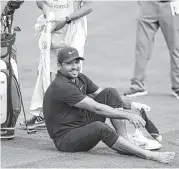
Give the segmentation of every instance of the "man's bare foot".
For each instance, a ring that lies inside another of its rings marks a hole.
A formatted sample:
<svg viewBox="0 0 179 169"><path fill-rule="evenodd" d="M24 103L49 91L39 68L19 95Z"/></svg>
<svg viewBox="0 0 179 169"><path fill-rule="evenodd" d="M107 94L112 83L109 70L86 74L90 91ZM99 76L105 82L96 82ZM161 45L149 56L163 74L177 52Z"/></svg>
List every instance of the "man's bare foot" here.
<svg viewBox="0 0 179 169"><path fill-rule="evenodd" d="M175 156L175 152L152 152L154 153L151 158L151 160L153 160L158 161L162 163L167 163L165 164L169 163L170 163L170 162Z"/></svg>

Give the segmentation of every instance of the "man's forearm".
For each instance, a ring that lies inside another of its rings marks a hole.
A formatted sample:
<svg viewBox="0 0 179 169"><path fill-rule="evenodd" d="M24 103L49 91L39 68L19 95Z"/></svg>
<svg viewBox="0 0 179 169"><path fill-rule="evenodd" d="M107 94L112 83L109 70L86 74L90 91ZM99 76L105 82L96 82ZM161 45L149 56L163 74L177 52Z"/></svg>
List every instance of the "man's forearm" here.
<svg viewBox="0 0 179 169"><path fill-rule="evenodd" d="M84 0L83 5L78 11L76 11L69 16L68 16L71 21L78 19L86 15L87 15L92 12L92 6L91 8L92 2L90 1L85 1Z"/></svg>
<svg viewBox="0 0 179 169"><path fill-rule="evenodd" d="M98 104L101 105L97 108L95 108L95 113L106 117L109 118L114 119L112 118L117 119L125 119L130 120L131 116L132 116L131 113L128 112L123 110L113 108L107 105L102 104Z"/></svg>
<svg viewBox="0 0 179 169"><path fill-rule="evenodd" d="M95 108L95 113L111 119L125 119L130 121L128 122L131 122L136 128L140 128L142 126L144 127L146 123L144 119L141 119L143 118L135 114L127 112L128 111L121 110L117 108L113 108L107 105L101 104L100 103L98 109Z"/></svg>
<svg viewBox="0 0 179 169"><path fill-rule="evenodd" d="M130 119L132 115L130 115L132 114L125 111L115 108L112 107L105 104L102 104L97 102L93 99L87 96L85 98L73 106L80 108L78 109L83 109L87 110L91 112L94 112L96 114L102 115L102 116L110 118L123 119Z"/></svg>
<svg viewBox="0 0 179 169"><path fill-rule="evenodd" d="M144 126L145 124L145 122L141 117L123 110L117 109L119 108L114 108L110 106L103 104L97 102L91 98L87 96L85 98L76 104L74 106L79 108L87 110L96 114L98 114L105 117L113 119L126 119L128 120L136 126L134 127L140 127L141 125Z"/></svg>

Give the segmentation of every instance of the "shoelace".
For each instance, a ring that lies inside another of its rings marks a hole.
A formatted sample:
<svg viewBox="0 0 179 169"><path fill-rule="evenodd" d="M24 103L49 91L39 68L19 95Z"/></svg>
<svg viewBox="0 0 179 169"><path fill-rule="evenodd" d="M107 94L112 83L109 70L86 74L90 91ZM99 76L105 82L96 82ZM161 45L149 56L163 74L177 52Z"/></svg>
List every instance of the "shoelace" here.
<svg viewBox="0 0 179 169"><path fill-rule="evenodd" d="M134 143L135 144L142 147L147 145L147 143L141 142L138 137L134 136L133 135L132 140Z"/></svg>
<svg viewBox="0 0 179 169"><path fill-rule="evenodd" d="M39 116L36 116L36 120L39 122L44 120L43 117Z"/></svg>
<svg viewBox="0 0 179 169"><path fill-rule="evenodd" d="M138 146L143 147L147 145L147 143L141 141L141 137L137 134L138 135L128 135L129 141L130 141L134 144Z"/></svg>

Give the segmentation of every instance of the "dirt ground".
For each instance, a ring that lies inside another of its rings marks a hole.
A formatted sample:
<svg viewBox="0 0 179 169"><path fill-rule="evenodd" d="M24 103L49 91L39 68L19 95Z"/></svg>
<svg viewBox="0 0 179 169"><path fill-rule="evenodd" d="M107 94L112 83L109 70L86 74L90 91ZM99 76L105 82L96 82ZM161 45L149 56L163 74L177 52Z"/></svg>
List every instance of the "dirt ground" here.
<svg viewBox="0 0 179 169"><path fill-rule="evenodd" d="M47 133L46 129L40 130L35 134L27 135L26 131L20 129L19 122L23 120L23 114L21 113L17 122L15 139L10 141L1 141L1 167L4 168L179 168L179 157L178 153L179 149L179 101L171 95L170 84L170 60L167 48L163 37L159 29L156 39L154 50L146 71L146 84L149 95L145 96L137 97L131 99L150 105L152 110L147 114L158 127L163 137L163 148L159 151L176 151L176 156L172 163L167 165L130 156L119 155L101 142L95 148L88 152L84 153L66 153L58 152L52 142ZM136 23L137 7L137 2L131 2L127 1L121 2L100 2L93 2L93 7L94 11L88 16L88 36L85 48L85 60L83 66L83 73L87 74L89 77L101 87L115 87L121 94L129 88L130 82L133 72ZM23 30L17 34L16 44L18 51L18 56L19 78L25 106L27 117L31 117L29 113L29 109L31 98L35 84L39 55L38 43L36 39L33 35L33 27L40 12L36 7L35 2L26 1L22 6L15 14L15 18L14 25L17 25ZM131 133L133 130L132 126L128 126ZM144 130L144 135L149 136Z"/></svg>

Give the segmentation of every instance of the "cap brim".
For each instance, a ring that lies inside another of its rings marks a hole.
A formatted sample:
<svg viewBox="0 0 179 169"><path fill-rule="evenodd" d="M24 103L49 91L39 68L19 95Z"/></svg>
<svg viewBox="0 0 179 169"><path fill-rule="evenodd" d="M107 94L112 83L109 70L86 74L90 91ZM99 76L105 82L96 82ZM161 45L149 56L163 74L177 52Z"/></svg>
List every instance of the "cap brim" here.
<svg viewBox="0 0 179 169"><path fill-rule="evenodd" d="M85 59L82 57L77 57L79 56L75 57L69 58L62 62L65 63L69 63L74 60L76 59L83 60Z"/></svg>

